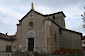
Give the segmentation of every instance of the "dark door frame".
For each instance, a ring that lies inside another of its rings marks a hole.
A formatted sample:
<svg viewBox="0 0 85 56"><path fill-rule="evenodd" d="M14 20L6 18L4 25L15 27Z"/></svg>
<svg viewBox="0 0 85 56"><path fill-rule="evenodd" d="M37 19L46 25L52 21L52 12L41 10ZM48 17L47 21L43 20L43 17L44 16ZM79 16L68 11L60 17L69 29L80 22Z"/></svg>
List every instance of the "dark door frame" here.
<svg viewBox="0 0 85 56"><path fill-rule="evenodd" d="M28 51L34 51L34 38L28 38Z"/></svg>

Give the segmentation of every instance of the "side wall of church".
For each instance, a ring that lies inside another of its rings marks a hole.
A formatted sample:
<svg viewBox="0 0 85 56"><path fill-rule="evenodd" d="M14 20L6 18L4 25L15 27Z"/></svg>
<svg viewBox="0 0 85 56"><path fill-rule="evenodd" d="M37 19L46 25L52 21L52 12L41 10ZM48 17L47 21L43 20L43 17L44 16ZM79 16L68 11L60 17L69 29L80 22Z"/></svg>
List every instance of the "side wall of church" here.
<svg viewBox="0 0 85 56"><path fill-rule="evenodd" d="M41 15L40 15L33 11L31 11L21 22L21 24L19 34L20 36L19 37L20 41L19 39L19 44L23 45L22 46L21 51L28 51L28 40L27 42L28 38L31 38L29 37L28 36L29 32L34 32L35 34L34 38L33 36L34 40L34 51L39 51L40 53L41 49L44 50L45 50L45 30L44 21L43 23L44 17ZM35 25L31 28L29 28L29 22L33 22L34 24ZM33 13L33 18L30 18L30 14Z"/></svg>
<svg viewBox="0 0 85 56"><path fill-rule="evenodd" d="M82 45L81 39L81 35L77 33L65 30L62 30L61 32L62 36L61 41L61 48L71 49L75 49L82 50L82 46L81 43Z"/></svg>
<svg viewBox="0 0 85 56"><path fill-rule="evenodd" d="M59 49L60 47L60 36L61 38L59 28L56 24L55 25L52 21L51 23L50 36L51 36L50 39L51 51L52 52L53 52Z"/></svg>

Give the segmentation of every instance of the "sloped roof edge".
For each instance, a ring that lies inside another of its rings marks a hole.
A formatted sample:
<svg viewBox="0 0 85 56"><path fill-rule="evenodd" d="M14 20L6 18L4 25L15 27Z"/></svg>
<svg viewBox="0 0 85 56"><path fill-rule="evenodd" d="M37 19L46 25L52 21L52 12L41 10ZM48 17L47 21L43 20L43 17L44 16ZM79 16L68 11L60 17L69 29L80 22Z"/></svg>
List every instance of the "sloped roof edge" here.
<svg viewBox="0 0 85 56"><path fill-rule="evenodd" d="M82 34L82 33L71 30L67 29L63 29L62 27L62 30L65 30L73 32L80 34Z"/></svg>
<svg viewBox="0 0 85 56"><path fill-rule="evenodd" d="M82 33L71 30L63 28L53 21L54 20L49 19L45 19L45 20L49 20L53 22L55 24L62 30L64 30L76 33L81 35L82 37Z"/></svg>
<svg viewBox="0 0 85 56"><path fill-rule="evenodd" d="M1 33L0 34L0 39L2 39L11 41L16 39L16 37L15 39L16 35L11 35L11 36Z"/></svg>
<svg viewBox="0 0 85 56"><path fill-rule="evenodd" d="M56 13L48 14L44 15L36 11L31 9L20 21L19 19L19 22L23 20L31 11L33 11L43 16L48 16L57 14L62 13L63 16L66 17L62 11Z"/></svg>

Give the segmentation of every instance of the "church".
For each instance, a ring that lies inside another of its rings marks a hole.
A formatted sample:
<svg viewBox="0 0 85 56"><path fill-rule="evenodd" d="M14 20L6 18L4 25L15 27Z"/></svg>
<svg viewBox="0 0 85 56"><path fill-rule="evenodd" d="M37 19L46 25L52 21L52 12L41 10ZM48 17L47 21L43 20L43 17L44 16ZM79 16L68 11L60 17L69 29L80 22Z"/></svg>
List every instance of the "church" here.
<svg viewBox="0 0 85 56"><path fill-rule="evenodd" d="M51 53L57 50L60 50L64 48L65 49L71 49L82 50L82 40L81 42L82 33L66 29L65 26L65 17L66 17L62 11L56 13L44 15L34 10L33 3L32 4L31 9L20 21L19 19L19 24L17 24L17 27L16 40L17 41L16 50L19 50L23 52L28 51L32 51L41 52L41 50L44 52L49 52ZM76 27L75 25L74 27Z"/></svg>

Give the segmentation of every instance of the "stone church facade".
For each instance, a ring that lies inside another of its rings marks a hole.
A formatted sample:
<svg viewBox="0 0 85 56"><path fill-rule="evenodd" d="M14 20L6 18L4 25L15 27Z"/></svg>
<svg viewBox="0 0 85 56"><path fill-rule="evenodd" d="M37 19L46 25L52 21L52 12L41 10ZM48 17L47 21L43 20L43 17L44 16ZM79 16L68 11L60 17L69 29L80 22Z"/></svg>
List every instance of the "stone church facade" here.
<svg viewBox="0 0 85 56"><path fill-rule="evenodd" d="M66 29L65 26L65 17L66 17L62 11L60 12L55 13L47 15L44 15L34 10L33 5L32 3L32 7L30 11L20 20L19 19L19 24L17 24L17 27L16 40L17 41L16 50L19 50L24 52L27 51L34 51L41 52L39 51L43 50L43 52L48 52L46 51L53 52L60 49L64 48L69 49L75 49L82 50L82 45L81 41L82 33L77 32L70 30Z"/></svg>

